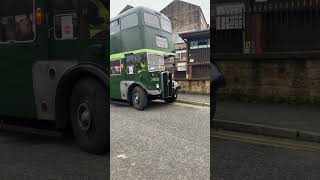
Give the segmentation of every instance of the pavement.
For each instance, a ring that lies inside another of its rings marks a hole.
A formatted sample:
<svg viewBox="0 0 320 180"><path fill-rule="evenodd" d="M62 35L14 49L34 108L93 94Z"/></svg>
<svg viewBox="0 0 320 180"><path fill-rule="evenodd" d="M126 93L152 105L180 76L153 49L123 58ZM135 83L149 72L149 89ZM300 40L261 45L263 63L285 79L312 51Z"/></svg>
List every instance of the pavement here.
<svg viewBox="0 0 320 180"><path fill-rule="evenodd" d="M311 180L316 180L320 179L320 171L319 144L305 143L295 141L287 142L283 139L279 140L275 138L269 138L265 140L266 137L260 137L244 134L236 135L237 138L231 138L219 136L220 132L215 132L217 137L213 137L211 146L212 172L212 178L216 180L267 180L271 179L278 180L300 180L304 179ZM316 147L315 149L311 148L299 148L300 144L306 147ZM256 139L255 141L251 140L243 140L252 138Z"/></svg>
<svg viewBox="0 0 320 180"><path fill-rule="evenodd" d="M315 105L301 105L283 104L259 102L249 102L227 101L218 101L216 114L212 124L213 128L221 128L226 130L230 130L272 136L287 138L306 141L320 142L320 115L319 106Z"/></svg>
<svg viewBox="0 0 320 180"><path fill-rule="evenodd" d="M260 102L244 102L225 100L218 100L216 112L212 127L215 128L221 128L227 130L239 131L272 136L295 139L299 140L320 142L320 105L302 105L284 104ZM180 93L177 100L182 100L190 104L193 102L199 105L204 104L204 106L210 106L210 97L207 95L202 95L186 94Z"/></svg>
<svg viewBox="0 0 320 180"><path fill-rule="evenodd" d="M177 102L181 102L181 103L197 105L201 106L205 106L210 107L210 95L191 94L183 93L179 93L178 95Z"/></svg>
<svg viewBox="0 0 320 180"><path fill-rule="evenodd" d="M209 107L198 106L180 103L169 104L159 101L155 101L148 106L144 111L138 111L128 104L114 103L111 104L111 142L111 179L118 180L123 180L127 179L131 180L142 179L186 179L209 180L210 167L210 132Z"/></svg>
<svg viewBox="0 0 320 180"><path fill-rule="evenodd" d="M254 123L282 128L294 129L298 130L315 132L320 134L320 106L312 105L291 105L287 104L265 103L248 102L226 101L218 101L217 105L217 109L215 118L221 120L226 120L238 122Z"/></svg>

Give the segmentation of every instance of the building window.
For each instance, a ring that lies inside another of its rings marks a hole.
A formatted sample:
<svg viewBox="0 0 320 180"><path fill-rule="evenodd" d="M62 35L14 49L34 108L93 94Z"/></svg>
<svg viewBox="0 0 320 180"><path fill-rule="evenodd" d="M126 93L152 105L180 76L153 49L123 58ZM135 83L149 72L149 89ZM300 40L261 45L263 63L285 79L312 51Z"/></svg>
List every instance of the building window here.
<svg viewBox="0 0 320 180"><path fill-rule="evenodd" d="M208 40L206 39L204 40L199 40L198 43L198 47L201 48L208 48Z"/></svg>
<svg viewBox="0 0 320 180"><path fill-rule="evenodd" d="M183 61L187 61L187 55L186 50L178 50L180 51L176 51L176 61L178 62Z"/></svg>
<svg viewBox="0 0 320 180"><path fill-rule="evenodd" d="M190 49L198 49L199 48L198 43L198 41L191 41L190 45Z"/></svg>
<svg viewBox="0 0 320 180"><path fill-rule="evenodd" d="M144 21L146 25L157 28L160 28L160 25L159 18L155 15L148 13L144 12Z"/></svg>
<svg viewBox="0 0 320 180"><path fill-rule="evenodd" d="M126 16L121 19L121 29L124 30L138 25L138 17L136 13L132 13L132 14Z"/></svg>
<svg viewBox="0 0 320 180"><path fill-rule="evenodd" d="M163 30L168 32L171 33L172 31L171 22L170 21L163 18L161 18L161 26Z"/></svg>
<svg viewBox="0 0 320 180"><path fill-rule="evenodd" d="M209 48L210 46L210 40L208 39L202 39L204 40L191 41L190 44L190 49L194 49Z"/></svg>

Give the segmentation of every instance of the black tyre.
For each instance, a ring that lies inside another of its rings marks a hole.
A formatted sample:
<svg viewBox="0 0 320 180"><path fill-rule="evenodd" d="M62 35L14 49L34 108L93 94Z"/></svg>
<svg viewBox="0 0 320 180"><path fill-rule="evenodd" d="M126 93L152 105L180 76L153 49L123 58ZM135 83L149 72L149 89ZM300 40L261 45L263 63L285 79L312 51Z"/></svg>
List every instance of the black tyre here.
<svg viewBox="0 0 320 180"><path fill-rule="evenodd" d="M172 103L176 101L178 97L178 93L177 90L175 90L173 95L174 96L166 99L164 100L168 103Z"/></svg>
<svg viewBox="0 0 320 180"><path fill-rule="evenodd" d="M134 108L138 110L144 110L148 104L148 98L146 92L141 87L138 86L134 87L134 88L132 92L132 96L130 97L132 97L131 101Z"/></svg>
<svg viewBox="0 0 320 180"><path fill-rule="evenodd" d="M91 153L98 154L104 154L109 152L109 143L110 145L109 132L110 127L109 124L109 111L107 99L108 92L106 87L102 86L98 81L93 78L86 78L80 80L75 86L72 93L70 100L70 117L74 136L80 147L86 151Z"/></svg>

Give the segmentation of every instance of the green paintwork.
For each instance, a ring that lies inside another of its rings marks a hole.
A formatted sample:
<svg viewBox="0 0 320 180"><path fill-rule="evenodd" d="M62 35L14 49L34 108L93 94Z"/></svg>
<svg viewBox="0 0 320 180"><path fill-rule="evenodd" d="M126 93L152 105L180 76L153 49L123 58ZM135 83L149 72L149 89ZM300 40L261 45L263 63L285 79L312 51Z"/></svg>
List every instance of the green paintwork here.
<svg viewBox="0 0 320 180"><path fill-rule="evenodd" d="M36 37L33 42L23 43L0 44L0 106L0 117L9 117L31 119L37 119L33 87L32 66L38 61L71 61L95 63L106 67L107 63L104 56L97 57L89 52L88 47L98 44L104 44L108 49L106 40L91 40L87 39L71 40L56 40L48 38L49 28L53 26L53 14L49 6L49 1L43 0L37 0L34 9L41 8L48 17L44 23L40 25L36 25Z"/></svg>
<svg viewBox="0 0 320 180"><path fill-rule="evenodd" d="M172 33L167 32L153 27L147 26L144 23L143 13L146 12L156 15L154 11L148 8L142 7L136 7L138 8L133 8L121 14L116 17L112 18L111 22L115 20L119 19L133 13L137 13L139 22L137 26L126 29L119 32L110 36L111 40L110 41L111 44L110 49L110 55L121 53L144 49L149 49L166 52L172 53L174 50L173 38ZM168 41L168 48L163 48L157 47L156 42L156 36L160 36L166 38ZM159 13L165 19L169 20L164 14Z"/></svg>
<svg viewBox="0 0 320 180"><path fill-rule="evenodd" d="M110 61L113 61L119 59L125 58L125 55L128 54L135 54L146 53L162 55L167 56L175 56L175 53L173 53L162 51L155 50L149 49L142 49L138 50L132 51L122 53L118 53L116 54L110 55Z"/></svg>
<svg viewBox="0 0 320 180"><path fill-rule="evenodd" d="M170 21L166 16L160 13L145 7L137 7L129 10L111 19L111 23L116 20L120 20L124 17L133 13L137 13L138 17L138 25L121 31L110 36L110 61L113 61L121 59L124 65L124 69L126 69L126 54L154 54L168 56L175 56L174 50L173 37L172 33L167 32L161 29L156 28L148 26L144 24L144 12L147 12ZM161 90L155 86L160 83L161 72L151 72L145 71L138 74L127 74L126 72L122 72L120 75L111 75L110 84L111 91L110 92L110 97L114 99L121 99L120 84L121 81L133 81L136 83L142 84L147 90ZM156 41L156 35L167 39L168 43L168 48L161 48L157 46ZM156 77L160 80L158 81L151 81L151 79Z"/></svg>

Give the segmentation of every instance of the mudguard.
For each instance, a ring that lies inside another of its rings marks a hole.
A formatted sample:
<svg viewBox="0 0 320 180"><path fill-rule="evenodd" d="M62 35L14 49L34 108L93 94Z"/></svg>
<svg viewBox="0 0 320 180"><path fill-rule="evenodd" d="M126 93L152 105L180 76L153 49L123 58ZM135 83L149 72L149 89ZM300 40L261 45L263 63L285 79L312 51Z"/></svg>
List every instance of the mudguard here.
<svg viewBox="0 0 320 180"><path fill-rule="evenodd" d="M180 89L181 88L179 83L177 81L173 80L173 87L174 91Z"/></svg>

